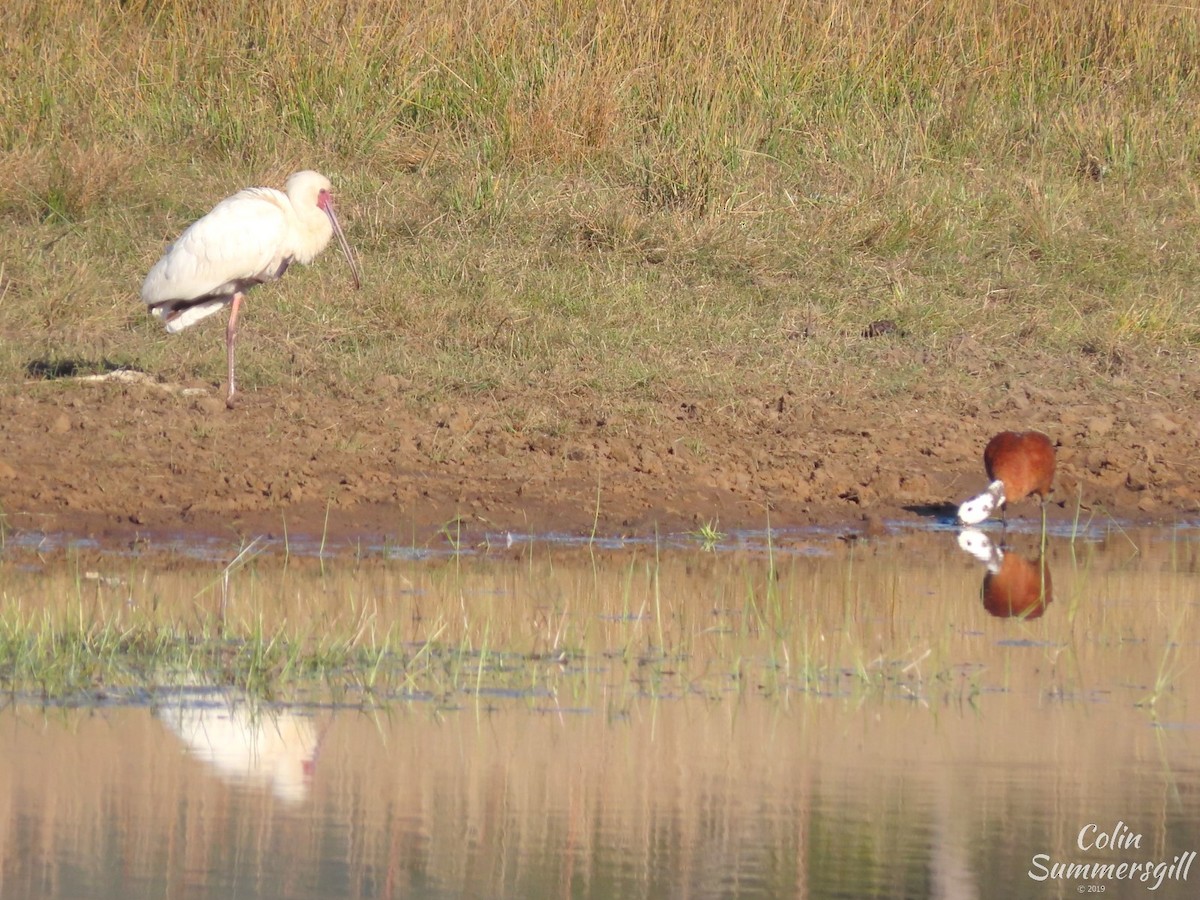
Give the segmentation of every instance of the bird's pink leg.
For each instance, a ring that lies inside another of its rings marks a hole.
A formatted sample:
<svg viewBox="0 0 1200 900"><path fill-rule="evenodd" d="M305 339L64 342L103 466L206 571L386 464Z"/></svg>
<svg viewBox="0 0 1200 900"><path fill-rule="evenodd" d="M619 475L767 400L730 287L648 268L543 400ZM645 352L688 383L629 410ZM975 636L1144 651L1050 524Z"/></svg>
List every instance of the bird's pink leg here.
<svg viewBox="0 0 1200 900"><path fill-rule="evenodd" d="M234 358L237 329L237 318L243 295L240 291L234 293L227 325L227 393L226 404L231 410L234 406L235 383Z"/></svg>

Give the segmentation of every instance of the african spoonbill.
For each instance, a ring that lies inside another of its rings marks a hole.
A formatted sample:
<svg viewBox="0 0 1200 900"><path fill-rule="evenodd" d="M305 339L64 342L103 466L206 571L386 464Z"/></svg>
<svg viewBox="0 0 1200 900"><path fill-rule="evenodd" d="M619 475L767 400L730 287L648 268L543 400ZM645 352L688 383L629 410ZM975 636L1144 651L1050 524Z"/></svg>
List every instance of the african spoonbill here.
<svg viewBox="0 0 1200 900"><path fill-rule="evenodd" d="M268 188L247 188L219 202L210 212L189 226L154 265L142 285L141 298L152 313L163 321L169 333L176 333L230 305L226 334L228 377L227 406L233 407L235 390L234 355L239 309L246 292L253 286L282 277L291 263L310 264L335 234L349 264L356 289L361 287L361 272L334 211L329 180L315 171L298 171L287 179L284 192Z"/></svg>

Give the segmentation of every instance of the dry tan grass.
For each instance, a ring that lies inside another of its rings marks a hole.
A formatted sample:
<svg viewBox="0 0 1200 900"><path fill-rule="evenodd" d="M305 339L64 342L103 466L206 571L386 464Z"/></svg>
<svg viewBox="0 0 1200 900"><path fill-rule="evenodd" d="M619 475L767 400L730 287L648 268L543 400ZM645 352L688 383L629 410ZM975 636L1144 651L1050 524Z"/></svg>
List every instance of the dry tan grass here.
<svg viewBox="0 0 1200 900"><path fill-rule="evenodd" d="M120 359L171 377L221 377L212 329L167 342L134 300L140 278L167 240L221 197L246 184L276 184L300 165L329 171L369 273L369 287L351 299L333 261L255 296L246 385L323 372L332 384L391 371L437 395L561 382L628 399L682 385L735 405L744 394L794 380L841 394L904 392L918 373L950 390L989 391L1007 367L1088 366L1096 348L1142 362L1152 378L1194 357L1198 227L1193 130L1200 25L1188 9L1137 2L1072 2L1045 8L983 2L900 4L638 2L590 7L533 0L527 2L307 4L303 15L279 2L242 6L169 3L115 5L71 0L51 15L42 3L14 2L0 14L10 50L0 62L0 251L6 288L0 310L0 368L14 373L36 356ZM862 330L883 317L900 324L900 336L864 343Z"/></svg>

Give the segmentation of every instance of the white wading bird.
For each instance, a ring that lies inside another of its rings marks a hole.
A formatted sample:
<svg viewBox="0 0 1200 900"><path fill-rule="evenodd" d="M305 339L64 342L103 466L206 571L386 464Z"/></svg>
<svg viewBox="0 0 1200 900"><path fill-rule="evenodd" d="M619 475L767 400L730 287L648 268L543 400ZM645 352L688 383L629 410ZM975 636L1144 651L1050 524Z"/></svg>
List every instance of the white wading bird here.
<svg viewBox="0 0 1200 900"><path fill-rule="evenodd" d="M350 266L356 290L361 287L361 272L334 212L330 180L313 171L300 171L288 177L284 192L268 188L247 188L221 201L210 212L187 228L151 269L142 285L141 298L153 314L163 321L168 332L176 333L230 305L226 336L228 375L227 405L232 409L235 390L234 357L238 312L246 291L255 285L282 277L292 261L309 265L335 234Z"/></svg>

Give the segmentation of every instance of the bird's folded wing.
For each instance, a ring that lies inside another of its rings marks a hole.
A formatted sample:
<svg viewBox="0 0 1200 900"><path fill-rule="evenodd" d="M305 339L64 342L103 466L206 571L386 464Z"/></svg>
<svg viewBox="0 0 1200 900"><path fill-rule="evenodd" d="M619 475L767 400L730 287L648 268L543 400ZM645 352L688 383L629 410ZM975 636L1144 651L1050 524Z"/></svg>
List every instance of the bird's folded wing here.
<svg viewBox="0 0 1200 900"><path fill-rule="evenodd" d="M142 300L150 305L176 300L191 300L231 293L270 276L278 269L279 261L289 255L289 218L283 205L288 203L286 196L277 191L266 189L248 189L223 200L206 215L187 228L149 272L142 287Z"/></svg>

